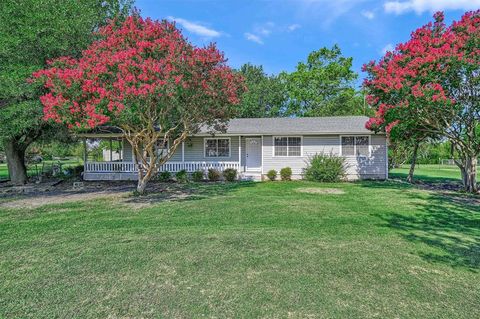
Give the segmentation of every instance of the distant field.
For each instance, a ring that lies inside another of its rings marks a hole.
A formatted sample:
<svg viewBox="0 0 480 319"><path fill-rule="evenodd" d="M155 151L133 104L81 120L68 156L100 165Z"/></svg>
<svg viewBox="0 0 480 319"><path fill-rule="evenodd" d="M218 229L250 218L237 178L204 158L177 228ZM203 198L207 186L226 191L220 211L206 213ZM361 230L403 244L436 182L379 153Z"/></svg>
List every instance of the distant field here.
<svg viewBox="0 0 480 319"><path fill-rule="evenodd" d="M39 164L35 165L28 165L28 175L33 176L43 169L43 171L50 171L53 164L61 163L63 169L71 166L80 165L83 163L80 159L69 159L67 160L46 160ZM5 180L9 178L7 164L0 164L0 180Z"/></svg>
<svg viewBox="0 0 480 319"><path fill-rule="evenodd" d="M441 182L461 182L461 175L460 171L458 167L453 165L437 165L434 164L430 165L421 165L417 166L415 170L414 177L419 180L438 183ZM395 178L406 178L408 174L409 170L409 165L405 165L400 168L394 169L390 172L390 177Z"/></svg>

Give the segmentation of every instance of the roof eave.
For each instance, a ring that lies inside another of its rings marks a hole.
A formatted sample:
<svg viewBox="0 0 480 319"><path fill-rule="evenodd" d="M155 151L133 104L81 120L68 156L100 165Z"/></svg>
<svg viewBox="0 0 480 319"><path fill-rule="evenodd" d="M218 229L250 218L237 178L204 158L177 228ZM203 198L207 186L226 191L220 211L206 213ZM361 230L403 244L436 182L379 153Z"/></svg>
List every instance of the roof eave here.
<svg viewBox="0 0 480 319"><path fill-rule="evenodd" d="M231 133L227 132L225 133L203 133L193 134L192 136L202 137L213 136L253 136L270 135L300 135L304 136L309 135L386 135L382 132L377 133L373 132L277 132L239 133ZM79 133L74 136L81 138L106 138L123 137L123 133Z"/></svg>

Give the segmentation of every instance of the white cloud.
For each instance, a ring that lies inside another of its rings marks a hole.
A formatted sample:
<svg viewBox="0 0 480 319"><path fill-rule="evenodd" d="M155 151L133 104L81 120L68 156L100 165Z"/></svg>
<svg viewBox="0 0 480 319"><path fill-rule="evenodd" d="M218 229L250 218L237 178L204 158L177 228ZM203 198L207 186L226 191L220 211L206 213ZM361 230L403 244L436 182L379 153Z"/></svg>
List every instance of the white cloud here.
<svg viewBox="0 0 480 319"><path fill-rule="evenodd" d="M279 26L272 22L265 22L267 23L258 24L254 25L253 30L249 32L244 33L245 38L250 41L260 44L264 44L264 39L269 37L272 34L278 34L288 32L292 32L296 30L302 26L299 24L295 24Z"/></svg>
<svg viewBox="0 0 480 319"><path fill-rule="evenodd" d="M289 32L292 32L300 28L302 26L299 24L292 24L287 27L287 28Z"/></svg>
<svg viewBox="0 0 480 319"><path fill-rule="evenodd" d="M385 55L387 52L395 50L394 49L394 45L390 43L384 46L380 52L383 55Z"/></svg>
<svg viewBox="0 0 480 319"><path fill-rule="evenodd" d="M250 41L260 44L263 44L263 40L257 35L251 33L245 32L247 33L244 33L245 38Z"/></svg>
<svg viewBox="0 0 480 319"><path fill-rule="evenodd" d="M180 18L177 18L170 16L166 19L174 21L180 25L186 30L194 34L206 37L217 37L221 36L222 33L216 30L207 27L197 23L192 22L188 20Z"/></svg>
<svg viewBox="0 0 480 319"><path fill-rule="evenodd" d="M480 8L480 0L409 0L403 1L388 1L384 3L384 10L388 13L394 13L398 15L407 12L413 11L419 14L426 12L431 12L447 10L474 10Z"/></svg>
<svg viewBox="0 0 480 319"><path fill-rule="evenodd" d="M272 22L267 22L262 24L254 26L254 33L258 35L266 36L270 35L275 27L275 24Z"/></svg>
<svg viewBox="0 0 480 319"><path fill-rule="evenodd" d="M362 10L364 11L361 11L362 16L363 16L368 19L371 20L375 17L375 13L372 11L366 10Z"/></svg>
<svg viewBox="0 0 480 319"><path fill-rule="evenodd" d="M340 17L348 13L357 8L364 3L372 1L370 0L298 0L291 0L292 4L294 2L300 16L311 17L317 17L321 21L321 25L325 28L327 28Z"/></svg>

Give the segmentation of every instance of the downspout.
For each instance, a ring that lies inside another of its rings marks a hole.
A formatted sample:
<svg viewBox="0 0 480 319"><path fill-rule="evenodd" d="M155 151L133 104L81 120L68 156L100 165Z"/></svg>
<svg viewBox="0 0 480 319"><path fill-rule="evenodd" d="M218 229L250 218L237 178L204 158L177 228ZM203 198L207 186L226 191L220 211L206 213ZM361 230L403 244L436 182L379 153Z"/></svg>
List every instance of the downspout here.
<svg viewBox="0 0 480 319"><path fill-rule="evenodd" d="M238 161L239 159L239 171L242 172L243 172L243 170L241 162L242 157L241 156L241 135L239 135L239 153L238 157L239 155Z"/></svg>

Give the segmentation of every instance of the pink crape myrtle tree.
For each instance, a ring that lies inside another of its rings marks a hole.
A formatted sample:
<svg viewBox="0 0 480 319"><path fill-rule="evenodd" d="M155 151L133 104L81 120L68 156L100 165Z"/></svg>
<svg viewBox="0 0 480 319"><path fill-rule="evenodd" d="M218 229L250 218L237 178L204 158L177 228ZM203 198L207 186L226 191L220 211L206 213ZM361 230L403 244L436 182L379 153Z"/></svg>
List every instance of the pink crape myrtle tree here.
<svg viewBox="0 0 480 319"><path fill-rule="evenodd" d="M478 192L477 177L477 159L480 153L480 10L465 13L459 21L455 21L448 27L444 22L444 15L440 11L434 15L435 21L415 30L407 42L397 45L393 52L389 52L377 62L373 61L363 66L368 75L364 82L364 86L369 93L367 100L376 110L376 115L365 124L367 128L376 131L383 130L393 139L408 139L421 140L427 138L439 138L448 139L452 146L452 156L461 171L465 190L469 192Z"/></svg>
<svg viewBox="0 0 480 319"><path fill-rule="evenodd" d="M32 78L37 81L42 81L47 93L41 97L45 120L63 123L73 130L85 130L104 125L114 126L120 129L133 148L138 169L138 193L144 193L147 183L158 171L159 167L167 161L186 138L204 126L221 130L232 116L245 88L242 77L238 75L227 65L223 54L213 44L200 48L188 42L174 24L167 21L155 21L134 15L121 22L113 21L98 31L99 39L84 50L80 58L63 57L49 62L49 68L35 73ZM168 144L167 151L162 150Z"/></svg>

